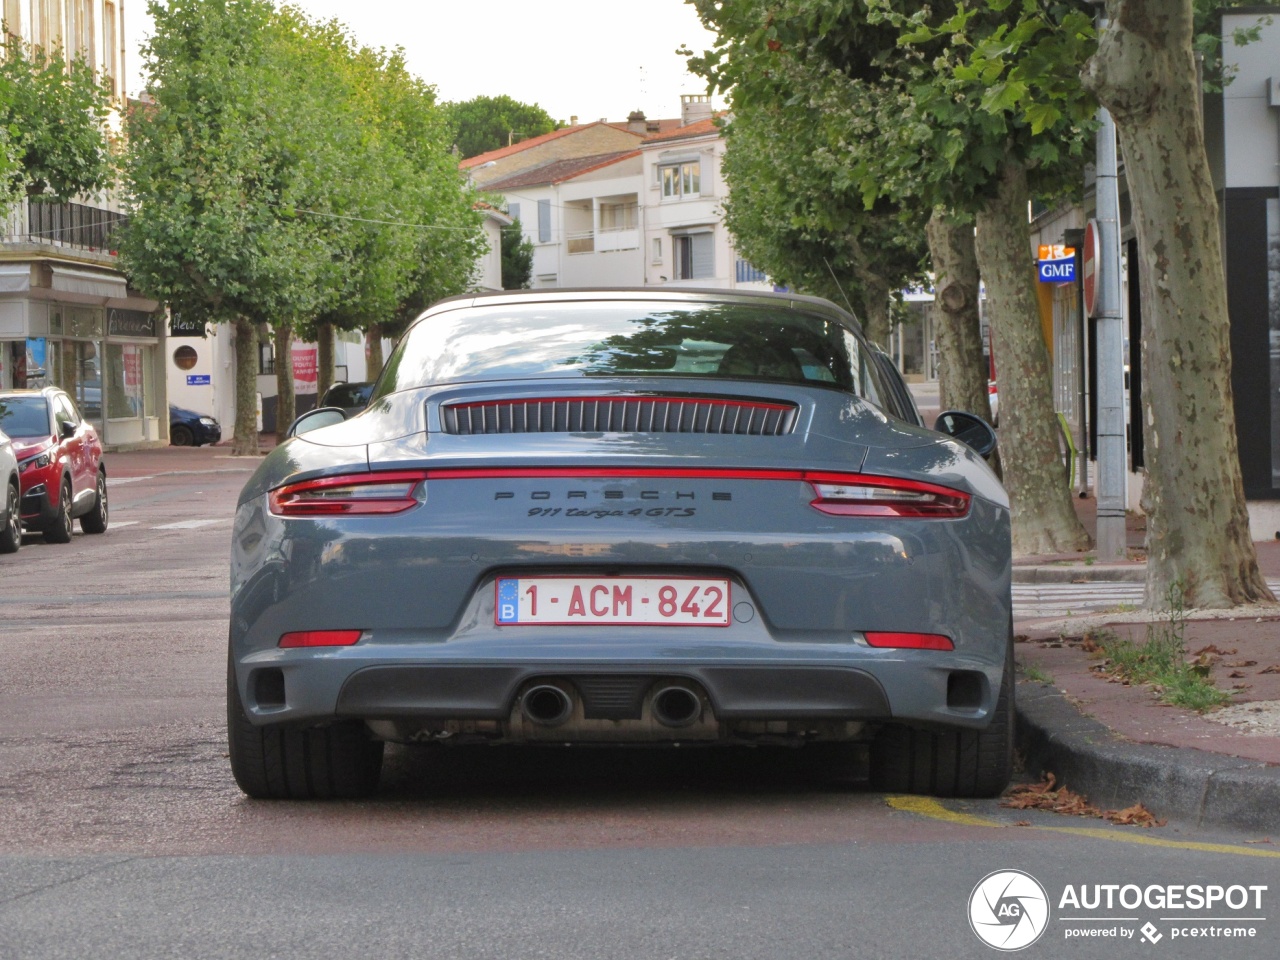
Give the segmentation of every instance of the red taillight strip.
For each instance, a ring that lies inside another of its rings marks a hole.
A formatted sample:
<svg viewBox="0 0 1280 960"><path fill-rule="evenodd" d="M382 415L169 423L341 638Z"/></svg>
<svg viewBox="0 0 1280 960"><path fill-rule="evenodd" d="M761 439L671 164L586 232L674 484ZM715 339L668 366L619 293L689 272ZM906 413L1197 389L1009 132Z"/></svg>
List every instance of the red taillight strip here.
<svg viewBox="0 0 1280 960"><path fill-rule="evenodd" d="M281 635L278 646L284 648L341 646L350 646L356 644L362 635L363 630L314 630L308 631L289 632Z"/></svg>
<svg viewBox="0 0 1280 960"><path fill-rule="evenodd" d="M427 471L413 470L339 475L316 478L287 485L271 491L268 496L271 513L280 516L316 516L393 514L408 510L419 502L413 495L414 486L427 478ZM399 487L379 497L378 488ZM345 497L338 495L342 490L350 490L352 495Z"/></svg>
<svg viewBox="0 0 1280 960"><path fill-rule="evenodd" d="M398 513L419 503L411 489L385 498L363 495L346 498L331 495L344 488L358 489L435 480L514 479L694 479L795 481L887 491L884 498L866 497L848 499L816 497L810 505L828 515L934 518L954 518L966 515L971 500L968 494L950 488L915 480L862 474L799 470L728 468L634 467L463 467L426 470L392 471L323 477L284 486L269 493L271 512L283 516L303 516ZM897 499L887 495L891 492L933 497L933 501ZM308 494L320 494L308 500Z"/></svg>
<svg viewBox="0 0 1280 960"><path fill-rule="evenodd" d="M864 637L869 645L878 648L898 648L949 651L954 650L954 645L950 638L944 635L921 633L897 632L864 632Z"/></svg>

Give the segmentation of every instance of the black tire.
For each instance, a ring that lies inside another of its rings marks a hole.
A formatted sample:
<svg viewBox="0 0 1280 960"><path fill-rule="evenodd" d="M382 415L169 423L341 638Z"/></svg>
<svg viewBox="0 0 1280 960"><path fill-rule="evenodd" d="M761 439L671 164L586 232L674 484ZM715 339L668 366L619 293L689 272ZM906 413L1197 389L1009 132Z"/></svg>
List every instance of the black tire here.
<svg viewBox="0 0 1280 960"><path fill-rule="evenodd" d="M43 529L43 537L47 543L65 544L71 541L73 530L71 512L71 486L69 480L64 479L60 490L59 502L57 506L57 516L51 525Z"/></svg>
<svg viewBox="0 0 1280 960"><path fill-rule="evenodd" d="M21 546L22 530L20 514L20 491L17 482L13 481L8 484L6 503L8 510L5 523L0 530L0 554L8 554L17 552Z"/></svg>
<svg viewBox="0 0 1280 960"><path fill-rule="evenodd" d="M80 518L81 529L87 534L103 534L107 529L109 517L108 512L109 505L108 501L107 484L105 471L100 468L97 477L97 488L94 506L89 512Z"/></svg>
<svg viewBox="0 0 1280 960"><path fill-rule="evenodd" d="M258 799L351 799L369 796L376 791L381 773L384 744L370 738L361 722L339 721L322 726L303 728L252 725L245 713L233 672L229 665L227 697L229 749L232 771L238 785L248 796Z"/></svg>
<svg viewBox="0 0 1280 960"><path fill-rule="evenodd" d="M180 425L173 425L171 428L171 445L178 446L196 446L193 433L188 427Z"/></svg>
<svg viewBox="0 0 1280 960"><path fill-rule="evenodd" d="M1012 776L1015 708L1011 645L992 721L985 730L958 729L936 732L895 724L884 727L872 743L870 774L872 788L885 792L924 794L945 797L979 798L997 796L1006 788Z"/></svg>

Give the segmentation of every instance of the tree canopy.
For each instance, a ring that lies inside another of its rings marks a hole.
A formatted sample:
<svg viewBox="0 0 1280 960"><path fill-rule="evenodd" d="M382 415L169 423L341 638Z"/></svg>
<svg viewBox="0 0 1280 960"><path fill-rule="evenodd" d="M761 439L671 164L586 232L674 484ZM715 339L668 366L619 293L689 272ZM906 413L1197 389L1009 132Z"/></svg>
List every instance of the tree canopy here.
<svg viewBox="0 0 1280 960"><path fill-rule="evenodd" d="M536 104L526 104L504 95L494 97L481 95L466 101L447 104L448 117L453 129L453 140L461 157L467 158L551 132L563 126Z"/></svg>
<svg viewBox="0 0 1280 960"><path fill-rule="evenodd" d="M5 33L0 61L0 198L14 194L65 201L75 196L99 192L111 183L115 171L105 123L110 109L110 93L82 59L67 63L60 50L48 55L41 47L28 45L19 37Z"/></svg>

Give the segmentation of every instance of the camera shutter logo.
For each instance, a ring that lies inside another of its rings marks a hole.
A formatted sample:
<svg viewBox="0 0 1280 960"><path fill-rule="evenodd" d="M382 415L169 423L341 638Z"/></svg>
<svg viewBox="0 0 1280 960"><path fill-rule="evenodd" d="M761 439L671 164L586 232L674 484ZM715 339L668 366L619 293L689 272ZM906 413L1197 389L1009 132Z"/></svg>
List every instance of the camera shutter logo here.
<svg viewBox="0 0 1280 960"><path fill-rule="evenodd" d="M1049 901L1045 889L1029 874L1016 870L1000 870L987 875L974 888L969 899L969 917L971 928L981 941L998 950L1009 952L1020 950L1036 942L1047 929L1049 918Z"/></svg>

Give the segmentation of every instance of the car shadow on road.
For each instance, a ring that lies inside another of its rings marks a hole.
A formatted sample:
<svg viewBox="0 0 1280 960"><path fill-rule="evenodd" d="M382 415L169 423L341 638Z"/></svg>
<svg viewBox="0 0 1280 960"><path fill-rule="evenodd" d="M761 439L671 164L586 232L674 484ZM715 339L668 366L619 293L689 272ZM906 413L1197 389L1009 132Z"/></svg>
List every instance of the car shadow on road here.
<svg viewBox="0 0 1280 960"><path fill-rule="evenodd" d="M751 795L841 791L866 789L866 759L864 750L831 751L825 744L805 747L724 747L466 746L413 745L388 747L379 797L393 800L452 799L481 801L562 799L567 788L585 802L646 796Z"/></svg>

